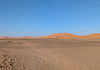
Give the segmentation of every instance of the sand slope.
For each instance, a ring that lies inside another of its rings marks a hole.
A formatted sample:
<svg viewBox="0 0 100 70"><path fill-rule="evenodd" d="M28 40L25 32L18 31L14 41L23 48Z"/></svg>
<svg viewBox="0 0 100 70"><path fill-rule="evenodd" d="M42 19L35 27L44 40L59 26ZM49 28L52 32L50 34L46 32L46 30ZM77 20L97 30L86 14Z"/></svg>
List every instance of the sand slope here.
<svg viewBox="0 0 100 70"><path fill-rule="evenodd" d="M100 70L100 39L34 39L32 40L0 40L0 70Z"/></svg>

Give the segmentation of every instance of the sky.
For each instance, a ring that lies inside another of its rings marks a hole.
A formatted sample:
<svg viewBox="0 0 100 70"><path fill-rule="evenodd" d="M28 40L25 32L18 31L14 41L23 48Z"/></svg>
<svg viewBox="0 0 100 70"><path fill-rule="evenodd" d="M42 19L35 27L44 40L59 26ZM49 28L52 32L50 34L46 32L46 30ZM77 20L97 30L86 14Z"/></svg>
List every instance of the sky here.
<svg viewBox="0 0 100 70"><path fill-rule="evenodd" d="M49 35L53 33L70 33L78 35L86 35L94 33L100 33L100 0L0 0L0 36L20 37L23 36L32 36L36 37L41 36L45 36Z"/></svg>

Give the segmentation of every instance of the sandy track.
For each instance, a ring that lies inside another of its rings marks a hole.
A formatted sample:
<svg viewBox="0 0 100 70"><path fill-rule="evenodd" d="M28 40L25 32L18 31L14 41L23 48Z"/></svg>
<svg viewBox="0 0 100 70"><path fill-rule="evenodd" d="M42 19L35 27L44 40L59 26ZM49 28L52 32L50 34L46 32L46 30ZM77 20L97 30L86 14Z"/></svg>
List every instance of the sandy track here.
<svg viewBox="0 0 100 70"><path fill-rule="evenodd" d="M98 39L87 39L89 40L84 39L80 40L82 39L38 39L34 40L10 40L10 43L9 40L0 40L0 70L100 70L100 40Z"/></svg>

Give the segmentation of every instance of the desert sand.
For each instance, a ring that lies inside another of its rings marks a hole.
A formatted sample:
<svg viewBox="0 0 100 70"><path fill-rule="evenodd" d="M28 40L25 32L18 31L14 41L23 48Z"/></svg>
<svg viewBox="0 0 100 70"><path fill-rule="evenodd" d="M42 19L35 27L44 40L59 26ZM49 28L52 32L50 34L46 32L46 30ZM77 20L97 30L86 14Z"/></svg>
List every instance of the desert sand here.
<svg viewBox="0 0 100 70"><path fill-rule="evenodd" d="M100 70L100 39L83 39L77 38L75 39L1 39L0 42L0 70Z"/></svg>

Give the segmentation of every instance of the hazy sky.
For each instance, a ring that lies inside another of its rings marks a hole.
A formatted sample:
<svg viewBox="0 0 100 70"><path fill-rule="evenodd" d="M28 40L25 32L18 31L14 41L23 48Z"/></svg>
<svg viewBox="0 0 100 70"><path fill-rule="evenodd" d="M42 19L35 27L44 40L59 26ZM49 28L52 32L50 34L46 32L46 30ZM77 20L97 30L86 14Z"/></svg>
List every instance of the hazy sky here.
<svg viewBox="0 0 100 70"><path fill-rule="evenodd" d="M45 36L54 33L63 33L65 32L80 35L85 35L95 33L100 33L100 0L0 0L0 36L34 36Z"/></svg>

